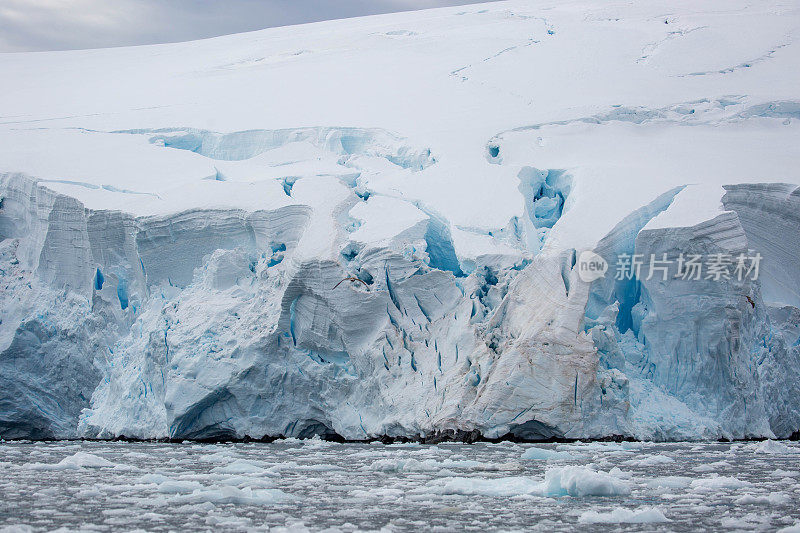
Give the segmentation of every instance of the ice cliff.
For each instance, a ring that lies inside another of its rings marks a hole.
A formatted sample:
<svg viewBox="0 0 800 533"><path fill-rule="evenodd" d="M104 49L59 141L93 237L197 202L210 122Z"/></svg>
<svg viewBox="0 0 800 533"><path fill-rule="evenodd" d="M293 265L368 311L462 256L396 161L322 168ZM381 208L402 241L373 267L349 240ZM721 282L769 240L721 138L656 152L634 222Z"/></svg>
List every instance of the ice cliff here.
<svg viewBox="0 0 800 533"><path fill-rule="evenodd" d="M514 1L289 27L181 44L43 54L0 54L7 91L0 103L0 437L259 438L265 436L342 436L349 439L467 433L530 439L628 436L643 439L787 437L800 429L800 173L800 76L797 69L800 10L790 5L719 2L700 8L691 3L620 7L614 4L536 4ZM728 275L692 277L678 257L730 257ZM735 275L736 257L760 258L758 275ZM585 257L607 264L606 275L586 278ZM618 276L621 259L639 257L644 270ZM666 270L648 276L650 258L668 259Z"/></svg>

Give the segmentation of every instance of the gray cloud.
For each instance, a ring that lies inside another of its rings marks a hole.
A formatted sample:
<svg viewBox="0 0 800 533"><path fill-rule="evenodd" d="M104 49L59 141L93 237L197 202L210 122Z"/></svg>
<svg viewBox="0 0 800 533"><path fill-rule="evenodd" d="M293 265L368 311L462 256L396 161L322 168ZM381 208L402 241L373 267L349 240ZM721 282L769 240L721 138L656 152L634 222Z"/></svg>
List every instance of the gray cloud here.
<svg viewBox="0 0 800 533"><path fill-rule="evenodd" d="M299 23L408 10L476 3L481 0L34 0L0 0L0 52L79 49L182 41Z"/></svg>

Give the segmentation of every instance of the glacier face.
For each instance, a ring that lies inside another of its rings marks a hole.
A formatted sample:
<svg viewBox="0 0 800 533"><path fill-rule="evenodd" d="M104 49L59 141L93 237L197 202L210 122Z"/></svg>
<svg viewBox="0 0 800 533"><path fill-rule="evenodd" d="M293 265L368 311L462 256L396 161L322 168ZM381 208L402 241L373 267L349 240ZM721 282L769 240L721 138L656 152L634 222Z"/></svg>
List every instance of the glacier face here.
<svg viewBox="0 0 800 533"><path fill-rule="evenodd" d="M351 439L479 431L484 437L581 438L617 435L660 440L789 436L800 429L800 322L798 217L800 136L793 37L800 29L796 7L722 4L704 14L687 5L628 8L574 4L538 6L514 1L264 31L175 45L64 53L0 55L0 67L18 80L0 111L0 438L196 438L338 435ZM620 256L761 255L760 277L684 280L680 273L615 279ZM590 249L610 266L604 277L584 282L578 257Z"/></svg>

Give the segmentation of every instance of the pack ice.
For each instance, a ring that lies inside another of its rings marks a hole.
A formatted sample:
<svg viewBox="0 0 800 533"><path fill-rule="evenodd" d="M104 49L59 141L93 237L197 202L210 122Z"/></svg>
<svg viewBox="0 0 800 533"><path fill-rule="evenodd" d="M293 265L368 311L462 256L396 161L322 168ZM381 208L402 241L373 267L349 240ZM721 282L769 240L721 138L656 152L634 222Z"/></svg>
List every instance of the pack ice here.
<svg viewBox="0 0 800 533"><path fill-rule="evenodd" d="M800 165L800 9L796 2L691 1L635 3L512 1L279 28L188 43L68 52L0 54L0 437L8 438L83 437L198 438L342 436L349 439L465 433L523 438L629 436L642 439L785 437L800 429ZM681 271L616 278L620 256L663 257L684 255L762 257L759 277L683 278ZM580 259L589 250L609 266L605 275L585 282Z"/></svg>

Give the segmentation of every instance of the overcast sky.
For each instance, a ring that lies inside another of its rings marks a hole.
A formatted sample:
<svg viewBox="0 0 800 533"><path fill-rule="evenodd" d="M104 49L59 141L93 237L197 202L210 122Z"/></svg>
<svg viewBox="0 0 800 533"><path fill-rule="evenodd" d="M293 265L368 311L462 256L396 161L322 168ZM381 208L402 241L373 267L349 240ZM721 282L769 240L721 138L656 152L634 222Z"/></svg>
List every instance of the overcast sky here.
<svg viewBox="0 0 800 533"><path fill-rule="evenodd" d="M285 25L389 12L476 3L476 0L0 0L0 52L78 49L182 41Z"/></svg>

